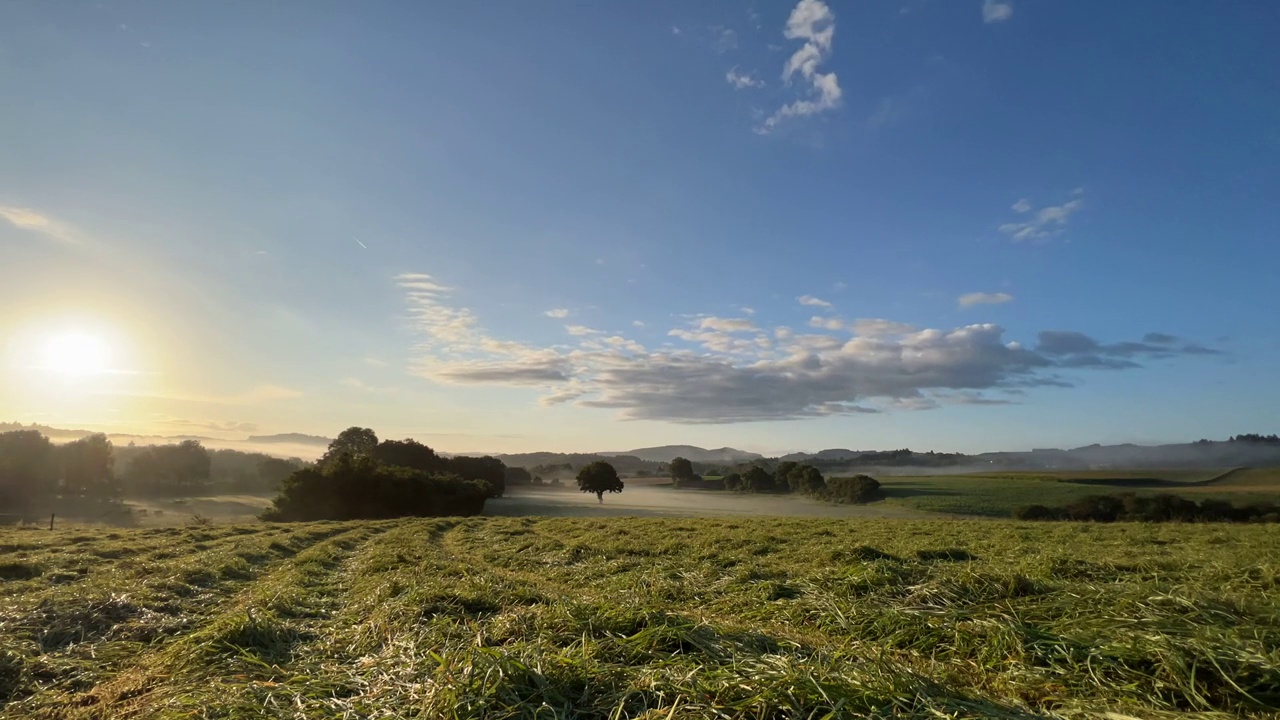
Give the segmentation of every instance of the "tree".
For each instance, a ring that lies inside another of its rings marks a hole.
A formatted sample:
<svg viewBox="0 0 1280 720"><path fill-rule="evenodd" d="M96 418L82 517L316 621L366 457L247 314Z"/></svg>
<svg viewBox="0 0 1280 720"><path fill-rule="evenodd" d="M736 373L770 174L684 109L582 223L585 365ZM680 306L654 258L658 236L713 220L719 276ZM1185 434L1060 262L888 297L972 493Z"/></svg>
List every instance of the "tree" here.
<svg viewBox="0 0 1280 720"><path fill-rule="evenodd" d="M522 467L506 467L504 471L506 485L518 485L541 484L541 478L535 479L527 469Z"/></svg>
<svg viewBox="0 0 1280 720"><path fill-rule="evenodd" d="M624 482L619 478L615 469L610 463L603 461L596 461L585 466L577 473L577 483L580 491L596 494L599 502L603 503L603 496L605 492L623 492Z"/></svg>
<svg viewBox="0 0 1280 720"><path fill-rule="evenodd" d="M269 457L259 462L257 469L259 487L264 488L278 489L288 477L300 467L302 463L273 457Z"/></svg>
<svg viewBox="0 0 1280 720"><path fill-rule="evenodd" d="M209 491L212 461L210 454L198 440L188 440L178 444L147 447L135 455L124 472L127 490L132 494L149 495L198 495Z"/></svg>
<svg viewBox="0 0 1280 720"><path fill-rule="evenodd" d="M335 460L342 455L348 455L356 457L372 455L378 445L378 438L372 429L353 426L341 432L329 445L319 464L326 464Z"/></svg>
<svg viewBox="0 0 1280 720"><path fill-rule="evenodd" d="M826 483L820 471L811 465L803 464L794 468L787 476L788 487L793 491L811 495L820 495L826 488Z"/></svg>
<svg viewBox="0 0 1280 720"><path fill-rule="evenodd" d="M775 485L781 489L785 488L797 492L798 488L792 485L790 478L791 475L799 465L793 461L783 461L778 464L774 471L774 477Z"/></svg>
<svg viewBox="0 0 1280 720"><path fill-rule="evenodd" d="M736 491L742 489L742 476L735 472L725 475L722 480L723 484L725 490Z"/></svg>
<svg viewBox="0 0 1280 720"><path fill-rule="evenodd" d="M759 493L773 492L775 489L774 476L763 468L756 466L752 466L742 477L743 488L750 492Z"/></svg>
<svg viewBox="0 0 1280 720"><path fill-rule="evenodd" d="M438 472L444 470L448 463L448 459L438 455L432 448L412 439L406 439L401 441L387 440L378 443L372 452L373 457L383 464L420 470L428 472Z"/></svg>
<svg viewBox="0 0 1280 720"><path fill-rule="evenodd" d="M867 475L857 475L852 477L834 477L826 479L827 494L833 501L856 503L860 504L882 499L884 495L878 481Z"/></svg>
<svg viewBox="0 0 1280 720"><path fill-rule="evenodd" d="M485 482L491 487L491 498L501 497L505 491L505 474L506 466L502 461L490 456L478 457L458 456L448 459L446 470L459 476L466 480L480 480Z"/></svg>
<svg viewBox="0 0 1280 720"><path fill-rule="evenodd" d="M669 468L670 476L675 486L679 487L692 481L695 477L695 473L691 461L682 457L676 457L671 462Z"/></svg>
<svg viewBox="0 0 1280 720"><path fill-rule="evenodd" d="M112 444L107 438L105 434L97 433L66 443L57 449L62 471L62 490L64 495L80 497L106 497L115 494L115 484L113 474L114 461Z"/></svg>
<svg viewBox="0 0 1280 720"><path fill-rule="evenodd" d="M18 430L0 434L0 511L12 510L24 511L37 501L47 498L56 492L57 466L54 447L49 439L37 430Z"/></svg>

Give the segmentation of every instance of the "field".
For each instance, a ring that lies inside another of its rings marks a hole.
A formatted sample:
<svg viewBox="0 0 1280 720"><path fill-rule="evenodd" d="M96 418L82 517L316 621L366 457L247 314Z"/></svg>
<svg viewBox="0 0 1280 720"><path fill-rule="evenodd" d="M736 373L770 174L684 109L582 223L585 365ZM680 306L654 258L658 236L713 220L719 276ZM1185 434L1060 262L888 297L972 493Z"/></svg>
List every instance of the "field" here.
<svg viewBox="0 0 1280 720"><path fill-rule="evenodd" d="M926 476L879 476L889 504L923 512L1008 518L1016 508L1031 504L1062 506L1087 495L1133 492L1142 495L1169 493L1200 501L1209 498L1227 500L1239 505L1263 501L1280 503L1280 468L1248 468L1250 469L1029 472Z"/></svg>
<svg viewBox="0 0 1280 720"><path fill-rule="evenodd" d="M1160 717L1195 711L1206 717L1273 717L1280 700L1280 525L1155 525L736 517L711 519L641 518L491 518L136 529L0 530L0 718L467 718L1046 717Z"/></svg>

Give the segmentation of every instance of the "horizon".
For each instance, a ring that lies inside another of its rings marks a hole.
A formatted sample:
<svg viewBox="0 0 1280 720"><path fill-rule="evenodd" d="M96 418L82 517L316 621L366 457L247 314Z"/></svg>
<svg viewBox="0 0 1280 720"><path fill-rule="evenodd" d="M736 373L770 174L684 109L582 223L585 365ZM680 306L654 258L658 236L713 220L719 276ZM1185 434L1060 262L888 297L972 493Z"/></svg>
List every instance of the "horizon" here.
<svg viewBox="0 0 1280 720"><path fill-rule="evenodd" d="M332 437L348 426L372 427L382 439L411 437L447 453L610 452L675 444L777 455L841 447L975 453L1122 444L1157 445L1274 431L1280 328L1264 319L1280 302L1274 199L1280 196L1280 95L1272 68L1280 66L1280 13L1270 7L1172 7L1160 2L1043 4L1006 0L829 3L813 0L691 7L668 1L638 7L372 4L263 7L243 0L209 8L130 0L91 7L38 3L0 9L0 82L14 101L1 123L0 197L0 419L141 437L303 434Z"/></svg>

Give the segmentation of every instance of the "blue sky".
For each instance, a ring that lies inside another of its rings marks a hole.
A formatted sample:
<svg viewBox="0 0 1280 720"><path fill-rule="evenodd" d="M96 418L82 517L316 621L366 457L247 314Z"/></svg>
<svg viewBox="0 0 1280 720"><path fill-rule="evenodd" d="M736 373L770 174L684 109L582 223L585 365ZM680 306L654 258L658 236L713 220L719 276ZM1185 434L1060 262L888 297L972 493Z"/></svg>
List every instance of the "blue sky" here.
<svg viewBox="0 0 1280 720"><path fill-rule="evenodd" d="M1276 198L1280 197L1280 7L1265 3L1099 2L900 0L896 2L494 3L6 3L0 15L0 328L6 365L0 417L120 431L225 436L292 431L329 434L356 423L453 451L594 450L681 442L773 452L828 447L980 450L1182 440L1275 430L1280 342ZM77 369L48 358L67 336L94 338L104 357Z"/></svg>

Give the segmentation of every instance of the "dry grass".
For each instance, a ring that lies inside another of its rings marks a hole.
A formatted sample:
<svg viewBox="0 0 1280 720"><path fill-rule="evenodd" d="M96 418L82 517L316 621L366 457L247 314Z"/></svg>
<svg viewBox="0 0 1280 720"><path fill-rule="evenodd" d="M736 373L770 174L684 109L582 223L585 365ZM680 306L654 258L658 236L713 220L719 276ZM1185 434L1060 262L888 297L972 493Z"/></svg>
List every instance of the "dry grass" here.
<svg viewBox="0 0 1280 720"><path fill-rule="evenodd" d="M786 519L475 519L122 531L0 531L0 551L14 569L0 575L0 716L12 718L466 718L1173 717L1273 717L1280 703L1280 526L1021 524L1009 522Z"/></svg>

